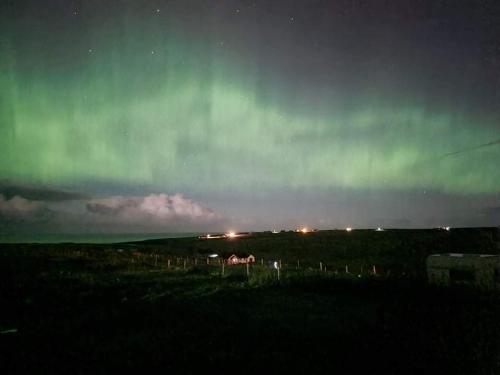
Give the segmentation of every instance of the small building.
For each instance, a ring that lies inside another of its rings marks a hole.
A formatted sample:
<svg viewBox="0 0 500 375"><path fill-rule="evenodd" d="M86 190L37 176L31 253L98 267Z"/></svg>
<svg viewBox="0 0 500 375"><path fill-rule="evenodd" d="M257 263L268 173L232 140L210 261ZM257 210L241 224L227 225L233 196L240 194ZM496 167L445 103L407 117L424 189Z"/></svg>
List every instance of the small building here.
<svg viewBox="0 0 500 375"><path fill-rule="evenodd" d="M480 254L447 253L449 254L438 254L430 255L427 259L427 274L429 283L439 285L460 285L473 286L485 289L495 289L500 290L500 255Z"/></svg>
<svg viewBox="0 0 500 375"><path fill-rule="evenodd" d="M240 255L233 254L232 255L228 257L226 261L228 265L245 264L250 263L255 263L255 258L253 255L249 255L243 254L245 255L238 254Z"/></svg>

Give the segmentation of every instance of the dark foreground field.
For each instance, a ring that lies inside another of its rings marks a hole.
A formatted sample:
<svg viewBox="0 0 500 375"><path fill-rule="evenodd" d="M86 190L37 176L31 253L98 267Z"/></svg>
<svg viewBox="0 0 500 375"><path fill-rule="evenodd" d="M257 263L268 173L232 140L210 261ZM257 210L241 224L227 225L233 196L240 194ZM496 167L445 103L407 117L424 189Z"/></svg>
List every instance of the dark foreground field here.
<svg viewBox="0 0 500 375"><path fill-rule="evenodd" d="M500 374L500 295L469 289L430 287L425 283L423 261L428 253L448 251L499 253L497 230L484 229L445 233L438 231L351 232L320 232L300 237L296 234L264 234L233 240L215 240L177 239L125 245L0 245L0 260L0 372L6 373L107 373L126 369L180 373L215 370L219 373L245 373L270 372L400 374L423 373L462 374ZM216 260L207 266L205 257L208 252L246 251L256 255L258 263L249 269L249 277L244 266L226 267L224 277ZM267 262L281 258L283 268L278 282L276 271L267 267ZM377 268L377 276L368 271L374 264ZM318 261L329 268L319 272ZM346 264L351 268L349 273L341 272Z"/></svg>

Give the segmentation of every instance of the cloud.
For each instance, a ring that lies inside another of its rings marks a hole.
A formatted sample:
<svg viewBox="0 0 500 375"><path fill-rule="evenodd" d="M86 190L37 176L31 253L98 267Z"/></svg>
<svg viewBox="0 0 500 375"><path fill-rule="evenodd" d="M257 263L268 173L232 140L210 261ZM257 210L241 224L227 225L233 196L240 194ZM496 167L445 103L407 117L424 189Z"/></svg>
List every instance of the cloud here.
<svg viewBox="0 0 500 375"><path fill-rule="evenodd" d="M54 220L57 214L52 210L43 202L26 199L22 197L16 196L9 199L0 194L0 229L7 232L28 230L32 228L44 226Z"/></svg>
<svg viewBox="0 0 500 375"><path fill-rule="evenodd" d="M13 197L9 199L0 194L0 215L10 217L27 217L35 215L43 209L43 205L41 202L29 200L18 196Z"/></svg>
<svg viewBox="0 0 500 375"><path fill-rule="evenodd" d="M73 195L57 194L55 190L32 189L26 190L30 193L37 192L50 192L50 193L26 195L47 198L45 199L30 199L18 195L12 196L5 196L0 193L0 229L8 232L19 231L86 232L165 232L182 231L191 232L218 229L224 219L212 210L193 200L185 197L179 193L171 195L162 193L143 196L114 196L98 198L84 198L79 194L67 193Z"/></svg>
<svg viewBox="0 0 500 375"><path fill-rule="evenodd" d="M71 202L78 201L85 198L84 194L63 191L42 186L34 186L26 184L13 183L4 180L0 182L0 229L7 232L22 231L53 230L57 231L61 227L61 223L69 222L74 215L69 210L59 210Z"/></svg>
<svg viewBox="0 0 500 375"><path fill-rule="evenodd" d="M69 192L43 187L36 187L28 185L16 184L3 181L0 181L0 193L5 199L9 200L17 196L33 201L45 201L52 202L82 199L86 197L79 193Z"/></svg>
<svg viewBox="0 0 500 375"><path fill-rule="evenodd" d="M190 199L186 198L181 194L170 195L164 194L153 194L146 196L125 197L119 196L90 200L86 205L87 211L102 219L109 218L116 222L127 223L136 223L167 224L173 222L209 222L219 219L219 216L213 211Z"/></svg>

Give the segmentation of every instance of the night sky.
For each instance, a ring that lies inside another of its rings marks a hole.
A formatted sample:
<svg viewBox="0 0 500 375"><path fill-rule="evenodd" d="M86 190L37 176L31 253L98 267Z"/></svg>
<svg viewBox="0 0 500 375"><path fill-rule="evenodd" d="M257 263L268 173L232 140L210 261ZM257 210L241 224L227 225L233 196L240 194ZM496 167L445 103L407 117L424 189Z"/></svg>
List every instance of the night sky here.
<svg viewBox="0 0 500 375"><path fill-rule="evenodd" d="M86 231L132 232L287 229L302 226L319 228L378 227L492 226L500 224L500 1L428 0L275 1L183 0L176 1L122 0L1 0L0 11L0 232L23 231L77 232Z"/></svg>

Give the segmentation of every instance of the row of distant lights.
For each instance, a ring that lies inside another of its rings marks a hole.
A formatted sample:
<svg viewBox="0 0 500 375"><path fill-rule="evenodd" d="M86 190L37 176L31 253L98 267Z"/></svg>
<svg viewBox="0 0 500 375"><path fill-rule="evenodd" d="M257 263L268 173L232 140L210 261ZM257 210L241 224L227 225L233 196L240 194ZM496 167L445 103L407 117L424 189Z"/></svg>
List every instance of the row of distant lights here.
<svg viewBox="0 0 500 375"><path fill-rule="evenodd" d="M384 231L384 229L380 227L378 227L374 230L379 232L381 231ZM350 232L354 229L351 227L347 227L346 230L348 232Z"/></svg>
<svg viewBox="0 0 500 375"><path fill-rule="evenodd" d="M228 238L234 238L238 236L234 231L227 232L224 236ZM312 231L305 227L295 230L295 232L304 233L308 233ZM441 229L446 231L450 231L451 228L448 226L444 227L441 227ZM345 231L349 232L353 231L353 227L346 227ZM380 227L378 227L374 230L378 232L384 231L384 229ZM275 234L280 233L276 230L273 230L272 233ZM207 233L206 238L210 238L212 237L209 233L208 235Z"/></svg>
<svg viewBox="0 0 500 375"><path fill-rule="evenodd" d="M237 237L237 234L235 232L231 231L231 232L226 233L225 232L224 237L233 238ZM213 236L210 234L206 234L206 238L217 238L221 235Z"/></svg>
<svg viewBox="0 0 500 375"><path fill-rule="evenodd" d="M451 227L447 226L443 227L441 227L439 228L446 231L450 231ZM379 232L381 231L384 231L384 229L380 227L378 227L374 230ZM351 227L347 227L346 230L348 232L350 232L354 229Z"/></svg>

